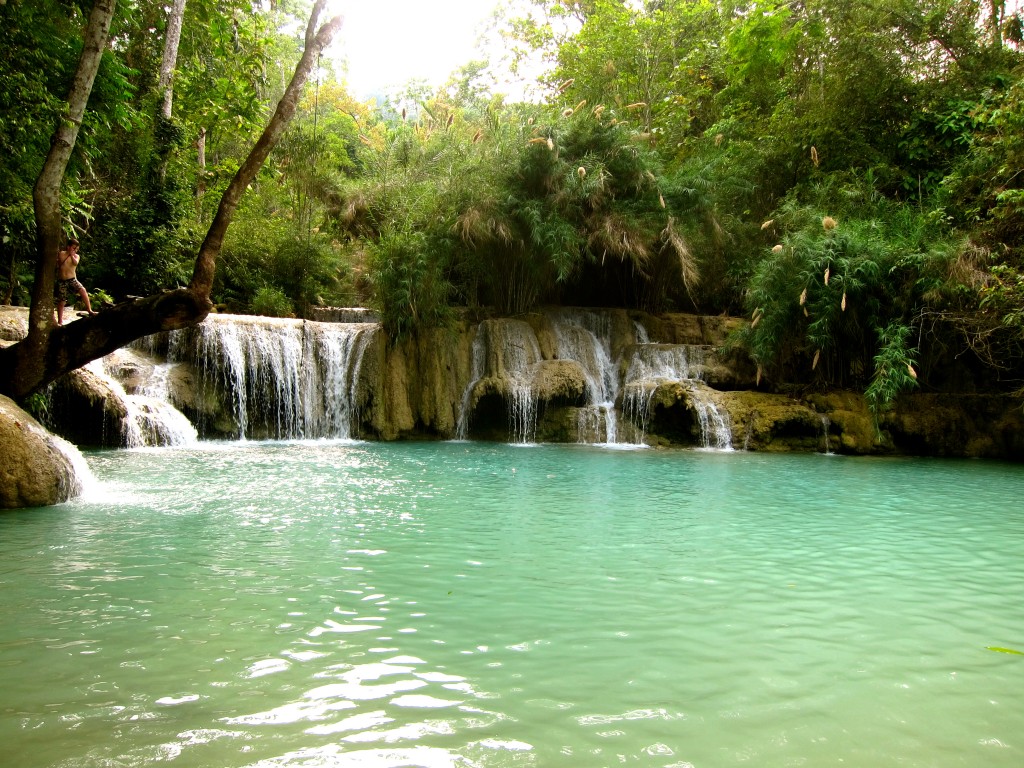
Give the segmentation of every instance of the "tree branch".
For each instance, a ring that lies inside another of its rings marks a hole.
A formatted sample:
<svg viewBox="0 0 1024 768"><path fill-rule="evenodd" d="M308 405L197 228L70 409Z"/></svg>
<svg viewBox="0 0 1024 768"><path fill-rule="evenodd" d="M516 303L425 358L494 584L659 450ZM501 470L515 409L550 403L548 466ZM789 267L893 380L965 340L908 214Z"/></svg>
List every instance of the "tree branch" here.
<svg viewBox="0 0 1024 768"><path fill-rule="evenodd" d="M305 39L307 43L294 74L277 106L275 113L223 194L219 207L198 255L189 288L198 296L210 297L216 265L227 229L244 192L253 180L286 128L294 113L306 82L323 49L330 43L343 21L341 16L335 16L315 32L316 22L327 0L317 0L307 26Z"/></svg>
<svg viewBox="0 0 1024 768"><path fill-rule="evenodd" d="M97 315L58 328L53 322L53 291L56 257L60 238L59 191L106 42L116 0L96 0L86 34L86 42L71 93L67 115L56 129L52 147L36 185L35 197L39 246L28 336L22 341L0 350L0 392L17 399L30 394L62 375L148 334L199 324L212 308L210 296L217 261L225 234L244 191L253 180L293 116L305 84L323 49L330 43L343 21L338 15L317 29L317 21L327 0L317 0L307 26L305 48L293 76L271 120L225 191L216 215L197 256L193 277L188 288L181 288L118 305Z"/></svg>

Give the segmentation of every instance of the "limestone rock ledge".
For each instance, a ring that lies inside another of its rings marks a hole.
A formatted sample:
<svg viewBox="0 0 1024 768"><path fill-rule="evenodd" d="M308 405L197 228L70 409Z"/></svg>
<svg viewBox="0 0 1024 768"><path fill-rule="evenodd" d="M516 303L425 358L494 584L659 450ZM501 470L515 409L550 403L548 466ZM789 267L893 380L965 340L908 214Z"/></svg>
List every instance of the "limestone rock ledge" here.
<svg viewBox="0 0 1024 768"><path fill-rule="evenodd" d="M82 484L72 460L64 449L61 439L49 433L31 416L16 405L10 398L0 395L0 483L0 509L47 506L62 503L81 494Z"/></svg>
<svg viewBox="0 0 1024 768"><path fill-rule="evenodd" d="M352 403L353 437L372 440L464 438L501 441L510 439L512 415L526 409L537 424L532 438L539 442L610 442L613 427L619 442L645 443L657 447L716 446L709 438L709 416L721 417L734 449L771 452L810 451L859 455L907 455L1024 460L1024 415L1019 397L992 393L911 393L900 397L893 409L874 419L862 394L854 391L768 391L757 381L755 367L727 340L741 319L674 314L657 317L630 311L557 309L516 318L462 319L445 329L425 329L394 344L366 323L364 353ZM124 409L108 385L88 371L76 371L52 387L48 426L79 445L115 446L123 443ZM238 435L233 399L202 385L199 366L185 359L168 374L169 400L210 438ZM570 348L586 350L586 334L579 326L590 326L608 340L607 351L622 385L613 406L617 418L586 404L594 384L592 357L569 358ZM128 393L141 389L167 351L167 339L150 349L151 359L137 351L122 350L107 368ZM23 318L0 308L0 345L24 332ZM689 372L682 378L661 373L665 361Z"/></svg>

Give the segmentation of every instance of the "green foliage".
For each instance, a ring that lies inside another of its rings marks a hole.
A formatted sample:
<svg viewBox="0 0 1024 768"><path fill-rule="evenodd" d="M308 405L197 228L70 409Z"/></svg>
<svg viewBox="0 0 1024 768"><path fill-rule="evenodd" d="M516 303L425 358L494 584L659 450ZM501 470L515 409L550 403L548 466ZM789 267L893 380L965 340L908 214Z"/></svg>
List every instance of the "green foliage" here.
<svg viewBox="0 0 1024 768"><path fill-rule="evenodd" d="M135 145L136 156L125 163L138 168L139 178L126 183L124 196L114 193L98 199L90 215L95 223L89 230L88 238L83 238L83 269L93 282L103 284L114 296L141 295L187 283L201 236L199 229L190 216L192 201L176 168L170 169L166 178L161 182L158 173L159 156L143 138L144 134L140 132L133 135L143 146ZM127 153L131 144L126 141L124 147Z"/></svg>
<svg viewBox="0 0 1024 768"><path fill-rule="evenodd" d="M52 405L52 397L49 389L45 389L30 395L21 402L21 407L23 408L38 421L44 425L48 423Z"/></svg>
<svg viewBox="0 0 1024 768"><path fill-rule="evenodd" d="M1017 370L1024 359L1024 274L1017 268L1002 264L992 266L979 290L978 312L966 316L966 321L959 328L968 335L973 350L984 362L1000 371L1009 372ZM1024 390L1018 388L1017 395L1024 394Z"/></svg>
<svg viewBox="0 0 1024 768"><path fill-rule="evenodd" d="M716 119L713 93L723 82L719 42L724 31L724 18L718 4L707 1L677 0L639 5L603 0L592 4L578 33L559 47L555 82L572 82L561 94L559 101L568 107L585 98L591 105L603 104L613 110L636 104L627 119L670 153L687 137L697 135Z"/></svg>
<svg viewBox="0 0 1024 768"><path fill-rule="evenodd" d="M50 139L64 109L64 102L81 50L81 34L85 19L78 6L44 1L0 4L0 195L0 234L3 244L7 288L2 297L23 301L27 299L26 283L34 273L36 235L31 191L50 146ZM114 132L135 125L136 114L131 105L134 90L130 79L133 71L115 52L106 50L94 85L93 92L63 186L61 205L65 233L79 235L88 228L97 185L97 167L102 172L105 148Z"/></svg>
<svg viewBox="0 0 1024 768"><path fill-rule="evenodd" d="M909 348L908 341L912 334L911 328L898 322L893 322L878 331L878 351L874 358L874 371L870 384L865 392L865 397L870 409L876 418L883 411L891 407L899 393L917 387L917 375L914 365L915 361L913 357L915 350Z"/></svg>
<svg viewBox="0 0 1024 768"><path fill-rule="evenodd" d="M1024 239L1024 178L1020 170L1024 165L1024 69L1019 69L1012 80L1003 87L986 92L983 98L971 106L971 127L977 129L961 141L970 148L943 183L947 194L947 206L961 224L975 226L982 241L1009 253L1011 263L1021 264L1024 257L1021 244Z"/></svg>
<svg viewBox="0 0 1024 768"><path fill-rule="evenodd" d="M907 382L893 367L899 360L910 365L905 332L927 306L941 303L957 253L957 244L945 237L928 216L878 195L870 178L853 178L846 183L811 188L803 199L793 194L763 230L768 234L783 234L757 265L748 286L747 303L753 319L745 338L760 369L769 377L805 376L812 371L822 382L841 385L860 384L871 378L872 402L881 407Z"/></svg>
<svg viewBox="0 0 1024 768"><path fill-rule="evenodd" d="M90 298L90 302L93 307L97 309L105 305L113 305L115 301L113 296L105 290L101 288L94 288L88 291Z"/></svg>
<svg viewBox="0 0 1024 768"><path fill-rule="evenodd" d="M517 147L513 145L515 161L497 182L502 193L490 211L478 212L472 206L462 214L498 223L483 243L490 253L501 252L503 261L492 270L485 294L502 311L522 312L539 302L555 300L560 292L594 304L619 304L663 308L670 295L697 279L685 239L676 227L661 190L660 162L645 140L604 109L581 104L565 108L560 115L548 113L521 132Z"/></svg>
<svg viewBox="0 0 1024 768"><path fill-rule="evenodd" d="M725 37L726 49L726 68L734 98L740 111L750 110L770 114L785 95L786 77L800 43L801 32L807 30L808 26L795 19L790 4L773 0L754 2L747 13L737 15Z"/></svg>
<svg viewBox="0 0 1024 768"><path fill-rule="evenodd" d="M398 121L382 128L371 143L379 151L366 153L367 179L348 185L335 221L341 233L367 241L371 255L370 276L385 325L397 335L444 316L451 303L489 304L504 312L518 313L551 296L556 284L574 274L581 258L584 241L568 213L576 208L583 180L569 161L558 163L544 136L531 145L532 121L492 105L483 110L480 122L468 122L465 113L441 98L421 105L417 122ZM554 125L535 129L555 135Z"/></svg>
<svg viewBox="0 0 1024 768"><path fill-rule="evenodd" d="M0 205L9 206L30 192L34 178L49 147L49 139L62 106L60 90L69 80L69 69L75 60L78 31L76 27L81 18L55 2L25 3L0 4L0 85Z"/></svg>
<svg viewBox="0 0 1024 768"><path fill-rule="evenodd" d="M270 286L265 286L256 290L250 303L250 310L252 314L273 317L288 317L293 315L294 307L283 291L278 288Z"/></svg>
<svg viewBox="0 0 1024 768"><path fill-rule="evenodd" d="M391 338L399 338L422 326L442 326L448 321L450 314L448 302L450 287L445 277L446 265L442 249L435 248L426 233L401 226L389 226L379 239L370 245L372 278L376 297L375 307L379 313L383 327Z"/></svg>
<svg viewBox="0 0 1024 768"><path fill-rule="evenodd" d="M243 200L225 240L214 290L215 302L226 304L233 312L257 311L253 305L256 294L261 288L272 288L280 292L293 307L287 314L294 312L305 317L312 306L336 303L342 289L337 250L324 234L301 226L290 207L281 207L281 188L271 181L253 189Z"/></svg>

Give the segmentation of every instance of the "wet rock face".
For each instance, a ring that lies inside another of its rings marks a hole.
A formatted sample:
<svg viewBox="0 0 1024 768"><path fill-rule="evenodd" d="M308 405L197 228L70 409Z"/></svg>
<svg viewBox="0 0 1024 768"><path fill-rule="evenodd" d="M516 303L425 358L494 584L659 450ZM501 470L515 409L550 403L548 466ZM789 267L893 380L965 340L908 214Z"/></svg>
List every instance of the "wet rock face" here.
<svg viewBox="0 0 1024 768"><path fill-rule="evenodd" d="M49 390L50 406L47 423L52 424L63 437L76 445L96 447L124 447L123 432L123 423L127 413L122 399L108 381L89 368L81 368L67 374L53 384Z"/></svg>
<svg viewBox="0 0 1024 768"><path fill-rule="evenodd" d="M881 420L881 427L903 451L914 454L974 458L1001 458L1024 461L1024 413L1016 399L1002 396L973 394L969 395L921 393L901 398L896 408L885 414Z"/></svg>
<svg viewBox="0 0 1024 768"><path fill-rule="evenodd" d="M7 509L53 505L67 501L80 493L81 485L71 461L58 445L56 438L48 433L28 414L7 397L0 396L0 482L0 508Z"/></svg>
<svg viewBox="0 0 1024 768"><path fill-rule="evenodd" d="M998 395L912 394L875 420L859 392L823 392L791 397L759 387L754 364L727 338L744 320L677 314L654 316L630 310L555 308L514 318L462 319L443 329L425 329L396 343L387 339L376 324L345 315L336 323L245 317L211 316L203 326L155 339L148 356L126 355L105 364L130 398L147 389L156 372L162 375L167 399L207 438L348 437L373 440L424 439L466 439L523 442L623 443L763 451L815 451L863 455L901 453L923 455L1024 459L1024 417L1018 401ZM126 419L123 396L85 369L69 375L52 390L53 430L80 444L115 446L122 440ZM22 334L22 313L0 313L0 336Z"/></svg>

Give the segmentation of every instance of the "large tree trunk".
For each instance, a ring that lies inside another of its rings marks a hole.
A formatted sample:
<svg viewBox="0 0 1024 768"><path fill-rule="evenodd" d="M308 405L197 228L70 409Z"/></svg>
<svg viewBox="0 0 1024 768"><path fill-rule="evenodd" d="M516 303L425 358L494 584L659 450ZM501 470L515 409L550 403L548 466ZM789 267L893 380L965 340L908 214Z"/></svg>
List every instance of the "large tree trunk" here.
<svg viewBox="0 0 1024 768"><path fill-rule="evenodd" d="M69 100L68 119L62 120L55 133L54 144L36 186L36 208L39 247L28 334L24 340L0 351L0 392L19 400L66 373L148 334L181 328L202 322L212 308L210 297L217 260L225 234L244 191L253 180L292 117L306 81L323 48L328 45L343 21L338 15L316 30L316 24L326 0L316 0L307 28L304 51L276 111L225 192L216 215L197 257L193 277L188 288L174 290L117 306L98 315L57 327L53 318L53 283L60 232L59 189L75 140L110 25L115 0L96 0L86 36L86 44Z"/></svg>
<svg viewBox="0 0 1024 768"><path fill-rule="evenodd" d="M1003 43L1002 28L1005 12L1005 0L989 0L989 13L986 22L989 32L990 44L995 49L1001 49Z"/></svg>
<svg viewBox="0 0 1024 768"><path fill-rule="evenodd" d="M90 93L102 58L115 8L115 0L95 0L83 41L83 50L68 97L66 109L59 120L51 142L51 146L33 191L33 198L37 232L36 243L37 251L35 277L32 293L28 332L25 340L14 346L24 347L18 354L20 363L15 371L8 355L0 356L0 392L7 394L19 390L7 388L7 378L16 378L31 381L46 379L46 360L51 335L55 324L53 314L53 293L56 263L61 237L60 206L60 187L78 135ZM22 394L33 391L35 386Z"/></svg>
<svg viewBox="0 0 1024 768"><path fill-rule="evenodd" d="M206 191L206 173L207 169L206 158L206 129L201 127L195 144L197 151L197 179L195 201L195 208L197 216L201 216L203 199Z"/></svg>

